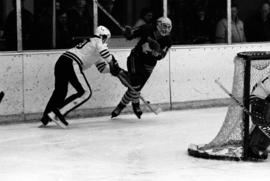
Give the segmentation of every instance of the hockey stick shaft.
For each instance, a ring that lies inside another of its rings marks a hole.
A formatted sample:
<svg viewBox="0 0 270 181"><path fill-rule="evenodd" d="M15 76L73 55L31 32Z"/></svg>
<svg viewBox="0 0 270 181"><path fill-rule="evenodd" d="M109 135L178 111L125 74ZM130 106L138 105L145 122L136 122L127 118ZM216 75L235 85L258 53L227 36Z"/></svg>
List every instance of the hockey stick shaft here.
<svg viewBox="0 0 270 181"><path fill-rule="evenodd" d="M252 116L252 113L247 110L243 104L235 97L217 80L215 80L215 81L223 91L229 95L237 104L243 108L244 112L245 112L250 116ZM270 140L270 133L268 129L268 126L258 126L258 127Z"/></svg>
<svg viewBox="0 0 270 181"><path fill-rule="evenodd" d="M130 89L135 92L138 92L126 81L125 77L124 79L121 75L116 76L120 79L123 84L125 84L125 86L126 86ZM156 111L152 108L148 102L149 101L146 101L140 94L139 97L144 103L154 114L158 115L157 111Z"/></svg>
<svg viewBox="0 0 270 181"><path fill-rule="evenodd" d="M219 85L220 88L227 94L241 107L242 107L242 108L248 115L252 116L252 114L248 111L250 110L247 110L245 106L232 94L217 80L215 80L215 82L218 86Z"/></svg>
<svg viewBox="0 0 270 181"><path fill-rule="evenodd" d="M101 10L117 25L117 27L121 29L121 31L124 31L125 29L111 14L100 4L98 4L100 3L96 0L94 1Z"/></svg>

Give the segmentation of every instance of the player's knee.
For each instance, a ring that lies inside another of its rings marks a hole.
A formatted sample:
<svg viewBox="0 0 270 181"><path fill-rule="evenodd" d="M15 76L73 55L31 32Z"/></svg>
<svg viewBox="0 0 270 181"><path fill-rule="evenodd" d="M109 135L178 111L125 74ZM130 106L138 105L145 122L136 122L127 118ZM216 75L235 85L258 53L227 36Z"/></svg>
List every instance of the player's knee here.
<svg viewBox="0 0 270 181"><path fill-rule="evenodd" d="M262 150L266 150L267 148L270 144L270 139L256 126L252 132L250 136L250 141L249 145L252 147L257 147L261 149Z"/></svg>
<svg viewBox="0 0 270 181"><path fill-rule="evenodd" d="M92 92L89 88L88 90L80 90L78 93L79 96L86 100L87 100L92 96Z"/></svg>
<svg viewBox="0 0 270 181"><path fill-rule="evenodd" d="M84 94L84 96L86 100L90 99L91 95L92 97L92 92L89 88L89 90L86 90Z"/></svg>

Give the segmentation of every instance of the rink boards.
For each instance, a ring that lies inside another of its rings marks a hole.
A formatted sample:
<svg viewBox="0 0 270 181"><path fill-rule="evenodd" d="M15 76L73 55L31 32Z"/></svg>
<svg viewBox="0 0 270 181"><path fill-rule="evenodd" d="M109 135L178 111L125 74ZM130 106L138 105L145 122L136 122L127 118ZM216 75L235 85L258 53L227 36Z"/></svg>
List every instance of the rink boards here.
<svg viewBox="0 0 270 181"><path fill-rule="evenodd" d="M154 105L162 105L167 109L173 109L221 105L227 97L224 93L214 82L215 79L219 78L226 88L231 90L233 77L233 69L234 65L233 60L237 52L246 51L266 51L270 49L270 44L243 44L239 45L197 46L187 47L179 46L172 47L168 54L163 60L159 61L152 75L142 91L142 95ZM0 122L25 121L39 118L52 92L54 83L54 65L57 59L65 50L57 51L21 52L18 53L6 52L0 53L1 64L0 71L1 78L0 89L5 92L5 96L0 106ZM109 75L100 74L94 66L85 72L91 86L93 93L91 99L70 115L75 116L81 116L102 115L110 113L112 109L119 101L126 89L122 86L116 78ZM119 62L120 66L126 69L126 59L131 49L113 49L112 52ZM71 89L71 93L75 90Z"/></svg>

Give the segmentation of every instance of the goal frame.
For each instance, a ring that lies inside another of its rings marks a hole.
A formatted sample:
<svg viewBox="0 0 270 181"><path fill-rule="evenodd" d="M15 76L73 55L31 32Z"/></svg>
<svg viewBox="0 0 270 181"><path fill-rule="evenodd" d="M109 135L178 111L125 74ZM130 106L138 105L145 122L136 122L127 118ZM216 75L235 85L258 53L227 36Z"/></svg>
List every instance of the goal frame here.
<svg viewBox="0 0 270 181"><path fill-rule="evenodd" d="M201 152L199 146L195 145L191 145L188 149L188 154L195 157L203 158L207 159L226 160L232 160L237 161L244 160L242 161L254 160L251 158L249 158L249 151L248 147L249 143L250 121L250 119L248 113L243 110L241 111L242 117L243 128L242 133L242 143L241 143L243 151L242 150L242 155L239 157L235 156L235 157L231 156L223 155L208 154L207 152ZM243 79L243 96L242 98L243 104L246 110L250 111L250 101L249 99L250 95L251 73L251 62L254 60L263 60L270 59L270 52L266 51L247 51L245 52L241 52L237 53L237 57L242 59L243 61L244 78Z"/></svg>

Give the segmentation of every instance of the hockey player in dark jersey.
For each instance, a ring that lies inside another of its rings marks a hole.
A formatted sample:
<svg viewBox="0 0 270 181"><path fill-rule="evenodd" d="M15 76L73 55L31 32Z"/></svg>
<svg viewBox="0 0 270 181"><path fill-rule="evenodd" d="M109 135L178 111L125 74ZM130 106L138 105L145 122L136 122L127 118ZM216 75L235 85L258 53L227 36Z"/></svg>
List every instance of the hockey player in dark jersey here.
<svg viewBox="0 0 270 181"><path fill-rule="evenodd" d="M110 73L115 76L119 73L120 69L117 62L114 57L109 51L107 46L107 42L111 35L109 30L103 26L98 26L95 32L95 36L84 41L73 48L68 50L60 56L55 65L54 73L55 75L55 88L51 97L46 107L41 121L45 127L48 123L48 122L53 121L64 129L69 123L65 120L65 117L68 113L81 105L85 102L90 98L92 93L91 88L84 74L84 70L88 69L94 64L101 73ZM74 94L66 98L68 90L68 82L74 87L77 92Z"/></svg>
<svg viewBox="0 0 270 181"><path fill-rule="evenodd" d="M140 108L140 104L139 100L140 92L149 78L158 61L164 58L168 51L171 46L171 41L170 34L172 27L172 23L170 19L166 17L161 17L157 19L156 25L151 25L149 24L143 25L135 29L131 29L130 27L126 27L124 34L126 39L130 40L135 38L139 38L137 45L132 49L130 54L127 60L127 67L128 71L125 75L132 86L135 90L128 89L123 96L120 102L114 110L112 111L111 116L112 118L118 116L121 112L126 106L130 102L132 102L132 107L134 112L136 116L140 119L142 114L142 110Z"/></svg>

